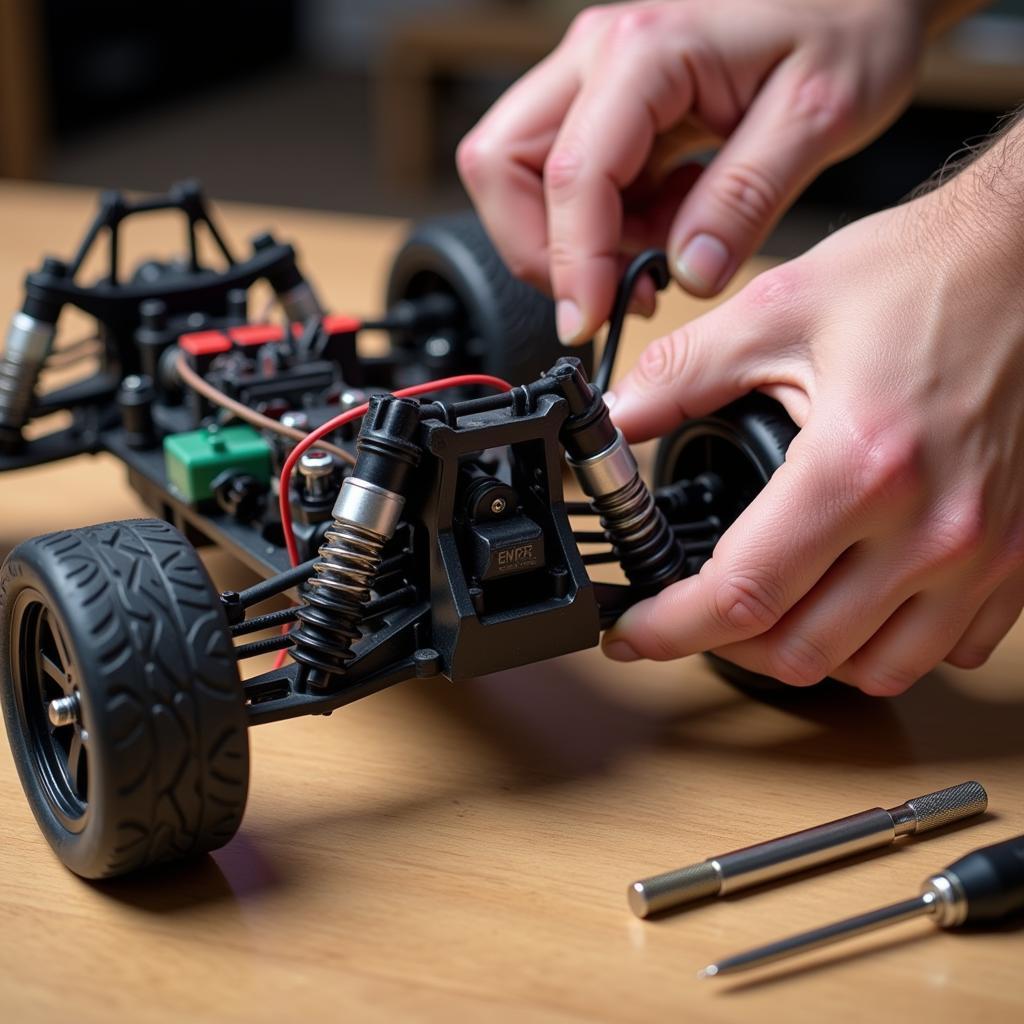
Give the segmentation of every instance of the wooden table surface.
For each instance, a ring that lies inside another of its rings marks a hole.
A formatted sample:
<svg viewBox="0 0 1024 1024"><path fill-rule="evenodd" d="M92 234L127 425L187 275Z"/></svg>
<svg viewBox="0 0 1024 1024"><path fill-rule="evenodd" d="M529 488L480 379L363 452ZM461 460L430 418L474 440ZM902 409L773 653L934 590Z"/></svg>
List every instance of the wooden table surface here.
<svg viewBox="0 0 1024 1024"><path fill-rule="evenodd" d="M1024 631L1018 630L984 669L971 673L944 668L897 700L878 700L847 691L796 691L774 706L742 695L714 677L699 657L673 664L616 666L594 651L456 686L437 680L405 683L333 715L254 728L252 789L241 834L210 859L153 876L98 885L80 881L59 865L35 827L8 753L0 754L0 1021L377 1020L653 1021L830 1020L1018 1021L1024 1018L1024 935L1019 928L969 935L941 934L921 920L737 980L699 981L694 972L711 959L842 914L915 893L924 877L973 847L1024 831ZM867 856L801 881L734 897L646 924L631 916L623 894L629 880L868 807L887 805L972 777L989 787L991 812L979 822ZM375 311L402 224L333 215L224 205L224 220L235 241L269 225L297 242L304 266L333 310ZM84 458L0 478L0 554L31 534L145 513L111 458ZM45 252L70 253L94 202L88 192L0 183L0 310L13 310L20 300L21 274ZM699 304L672 293L653 325L633 325L626 359L646 337L694 314ZM180 235L158 216L148 236L135 226L130 252L164 252ZM207 560L220 586L239 584L239 568L215 554Z"/></svg>

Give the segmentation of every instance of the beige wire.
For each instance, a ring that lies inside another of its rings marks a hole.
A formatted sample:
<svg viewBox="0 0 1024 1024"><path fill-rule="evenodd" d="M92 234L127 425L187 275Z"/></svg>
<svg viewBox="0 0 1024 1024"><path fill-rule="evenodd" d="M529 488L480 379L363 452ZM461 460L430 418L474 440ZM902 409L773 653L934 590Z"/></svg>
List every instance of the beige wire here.
<svg viewBox="0 0 1024 1024"><path fill-rule="evenodd" d="M303 431L287 426L248 407L225 394L205 380L188 365L185 355L180 353L175 365L178 375L184 384L214 404L230 412L242 420L260 429L267 430L297 441L303 441L306 435ZM335 445L321 440L314 447L327 451L351 465L355 465L355 456Z"/></svg>

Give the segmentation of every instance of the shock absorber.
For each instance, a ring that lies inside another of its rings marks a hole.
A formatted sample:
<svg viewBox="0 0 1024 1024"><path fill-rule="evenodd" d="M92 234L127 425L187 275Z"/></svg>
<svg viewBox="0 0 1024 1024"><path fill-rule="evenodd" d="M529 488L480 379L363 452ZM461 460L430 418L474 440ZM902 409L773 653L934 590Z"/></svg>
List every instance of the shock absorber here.
<svg viewBox="0 0 1024 1024"><path fill-rule="evenodd" d="M628 442L613 424L601 392L588 382L577 359L563 357L550 372L559 382L570 407L570 414L562 428L567 461L599 516L628 580L637 587L653 591L681 578L685 564L684 552L642 478Z"/></svg>
<svg viewBox="0 0 1024 1024"><path fill-rule="evenodd" d="M5 348L0 358L0 450L15 450L22 441L21 429L28 420L39 373L51 350L55 332L55 324L22 309L13 316L6 338Z"/></svg>
<svg viewBox="0 0 1024 1024"><path fill-rule="evenodd" d="M384 545L395 533L405 501L405 493L410 476L419 463L423 451L414 441L420 422L418 401L382 396L372 397L357 440L357 460L351 474L345 479L332 513L332 519L297 616L299 625L292 631L294 660L304 667L307 688L326 690L344 673L353 656L353 644L359 639L363 610L381 562Z"/></svg>

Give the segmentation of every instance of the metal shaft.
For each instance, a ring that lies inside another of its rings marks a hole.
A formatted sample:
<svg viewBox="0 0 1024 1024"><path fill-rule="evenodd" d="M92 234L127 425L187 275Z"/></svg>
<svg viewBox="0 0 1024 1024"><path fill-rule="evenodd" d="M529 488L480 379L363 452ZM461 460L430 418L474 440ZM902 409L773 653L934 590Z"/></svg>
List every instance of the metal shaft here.
<svg viewBox="0 0 1024 1024"><path fill-rule="evenodd" d="M712 977L757 967L883 927L916 917L933 913L937 897L932 891L919 896L777 941L709 965L699 972L700 977Z"/></svg>
<svg viewBox="0 0 1024 1024"><path fill-rule="evenodd" d="M634 882L627 891L630 908L640 917L707 897L726 894L863 851L887 845L899 836L927 831L982 812L987 808L987 795L980 783L970 781L913 799L890 809L876 808L725 854L679 869Z"/></svg>

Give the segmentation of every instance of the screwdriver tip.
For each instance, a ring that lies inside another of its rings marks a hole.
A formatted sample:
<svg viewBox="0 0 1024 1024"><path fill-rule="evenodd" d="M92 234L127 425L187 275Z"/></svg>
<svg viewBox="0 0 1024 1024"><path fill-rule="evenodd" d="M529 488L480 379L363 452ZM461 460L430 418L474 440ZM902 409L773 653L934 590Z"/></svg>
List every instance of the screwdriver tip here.
<svg viewBox="0 0 1024 1024"><path fill-rule="evenodd" d="M697 972L697 977L703 979L715 977L719 972L719 967L715 964L711 964Z"/></svg>

